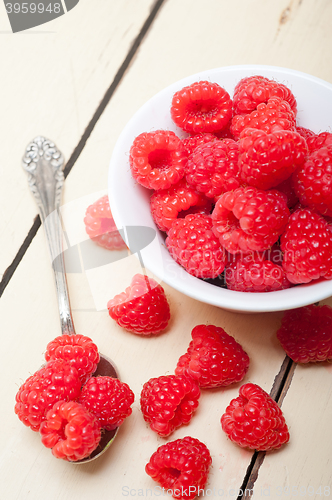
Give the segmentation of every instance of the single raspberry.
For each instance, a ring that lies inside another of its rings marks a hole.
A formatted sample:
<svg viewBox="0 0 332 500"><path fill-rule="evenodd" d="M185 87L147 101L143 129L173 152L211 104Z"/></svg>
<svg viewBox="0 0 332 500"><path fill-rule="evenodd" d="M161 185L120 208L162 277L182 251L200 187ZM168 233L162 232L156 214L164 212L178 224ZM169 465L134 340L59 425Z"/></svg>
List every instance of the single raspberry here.
<svg viewBox="0 0 332 500"><path fill-rule="evenodd" d="M282 130L295 130L296 124L296 118L288 102L278 97L273 97L268 100L267 103L260 103L255 110L250 113L242 115L235 115L232 120L230 129L235 138L239 138L242 131L247 128L250 128L262 130L267 134Z"/></svg>
<svg viewBox="0 0 332 500"><path fill-rule="evenodd" d="M240 80L234 89L233 102L233 106L234 114L240 114L249 113L257 108L258 104L263 103L267 103L270 98L274 97L278 97L288 102L295 115L297 111L297 105L295 97L289 88L282 84L275 81L259 75L247 77Z"/></svg>
<svg viewBox="0 0 332 500"><path fill-rule="evenodd" d="M186 178L187 182L200 192L204 193L208 197L215 198L221 195L222 193L236 189L240 185L239 178L239 167L238 163L239 155L239 144L231 139L223 139L199 145L188 159L186 170Z"/></svg>
<svg viewBox="0 0 332 500"><path fill-rule="evenodd" d="M241 135L239 143L239 158L240 176L243 182L252 186L265 190L276 186L289 177L290 177L297 167L303 164L307 156L307 147L305 139L299 133L288 130L282 130L267 134L264 131L252 129L245 129Z"/></svg>
<svg viewBox="0 0 332 500"><path fill-rule="evenodd" d="M296 131L303 137L306 139L306 140L311 137L316 136L316 134L311 130L307 128L303 127L296 126Z"/></svg>
<svg viewBox="0 0 332 500"><path fill-rule="evenodd" d="M52 454L56 457L68 461L79 461L90 456L91 453L97 448L101 438L100 426L96 418L90 413L79 403L72 401L69 402L59 401L47 412L46 419L42 423L40 427L40 431L42 443L48 448L52 448Z"/></svg>
<svg viewBox="0 0 332 500"><path fill-rule="evenodd" d="M303 165L297 169L292 178L295 191L302 205L306 206L323 215L327 215L332 216L332 139L331 144L323 147L311 153L309 157Z"/></svg>
<svg viewBox="0 0 332 500"><path fill-rule="evenodd" d="M199 278L213 278L222 273L225 265L225 256L224 251L221 247L218 239L214 234L212 230L212 220L210 216L199 214L189 214L185 218L176 220L169 231L165 242L172 258L190 274Z"/></svg>
<svg viewBox="0 0 332 500"><path fill-rule="evenodd" d="M259 190L254 187L237 188L234 192L227 192L219 198L212 213L213 229L221 244L231 253L249 253L252 251L263 251L273 245L278 239L280 235L284 230L288 221L289 213L286 203L286 197L281 193L275 190L267 191L263 191Z"/></svg>
<svg viewBox="0 0 332 500"><path fill-rule="evenodd" d="M98 348L89 337L77 334L78 335L62 335L56 338L47 345L45 356L46 362L57 359L62 359L77 369L80 379L82 384L93 374L97 367L100 358L99 355Z"/></svg>
<svg viewBox="0 0 332 500"><path fill-rule="evenodd" d="M298 363L304 363L324 361L332 359L332 308L327 305L317 306L319 305L310 305L308 306L290 310L285 312L282 319L281 326L277 332L277 337L286 353L292 360Z"/></svg>
<svg viewBox="0 0 332 500"><path fill-rule="evenodd" d="M100 246L110 250L121 250L127 247L121 235L116 226L113 218L109 204L108 196L106 195L99 199L87 208L84 220L86 231L90 238Z"/></svg>
<svg viewBox="0 0 332 500"><path fill-rule="evenodd" d="M255 293L276 291L288 288L292 285L287 278L286 274L281 265L275 264L261 256L249 254L237 259L225 269L225 277L227 288L231 290L242 292L255 292Z"/></svg>
<svg viewBox="0 0 332 500"><path fill-rule="evenodd" d="M15 412L23 423L34 431L39 431L41 423L45 420L47 411L59 400L69 401L77 399L80 393L81 385L77 369L61 359L50 361L31 376L22 384L16 396Z"/></svg>
<svg viewBox="0 0 332 500"><path fill-rule="evenodd" d="M190 133L210 133L221 130L226 126L230 119L232 114L232 101L227 91L217 84L206 81L199 81L185 87L174 94L171 105L171 116L175 124L183 130Z"/></svg>
<svg viewBox="0 0 332 500"><path fill-rule="evenodd" d="M153 279L137 273L132 279L131 284L126 290L109 301L107 305L110 316L123 328L133 333L143 335L147 335L159 333L167 327L170 317L170 308L163 288Z"/></svg>
<svg viewBox="0 0 332 500"><path fill-rule="evenodd" d="M183 144L185 148L188 157L193 153L196 148L197 147L202 144L213 141L218 140L216 136L214 134L208 133L197 133L199 134L192 135L183 140Z"/></svg>
<svg viewBox="0 0 332 500"><path fill-rule="evenodd" d="M323 132L317 135L315 134L307 138L307 142L308 148L310 153L316 151L325 146L332 146L332 133L327 132Z"/></svg>
<svg viewBox="0 0 332 500"><path fill-rule="evenodd" d="M241 386L239 392L239 397L232 400L221 418L221 422L222 428L229 438L233 442L244 448L260 451L268 451L280 448L281 446L289 441L289 434L287 425L285 419L281 410L277 403L262 389L256 384L248 383Z"/></svg>
<svg viewBox="0 0 332 500"><path fill-rule="evenodd" d="M127 384L117 379L106 376L97 376L88 380L82 388L79 401L84 407L98 419L101 428L108 430L112 430L120 426L123 422L132 412L131 406L134 401L134 394Z"/></svg>
<svg viewBox="0 0 332 500"><path fill-rule="evenodd" d="M183 179L166 190L155 191L150 198L150 204L152 216L159 229L166 232L171 228L173 221L182 216L181 213L193 209L210 213L212 206L212 202L208 200L204 195L187 183L185 179Z"/></svg>
<svg viewBox="0 0 332 500"><path fill-rule="evenodd" d="M186 152L181 140L172 131L158 130L153 132L143 133L136 137L130 149L130 167L133 178L139 183L145 187L156 190L169 188L172 185L177 183L184 175L184 170L187 160Z"/></svg>
<svg viewBox="0 0 332 500"><path fill-rule="evenodd" d="M282 265L290 282L295 284L300 283L307 283L315 279L322 277L328 279L332 279L332 234L324 218L309 209L297 209L291 215L285 231L281 237L281 249L284 253Z"/></svg>
<svg viewBox="0 0 332 500"><path fill-rule="evenodd" d="M168 436L176 429L181 426L189 423L199 403L200 391L198 385L190 378L180 375L168 375L156 378L152 378L147 382L143 386L140 399L141 409L144 419L149 425L152 430L164 437Z"/></svg>
<svg viewBox="0 0 332 500"><path fill-rule="evenodd" d="M240 344L220 327L212 325L198 325L192 331L191 335L193 340L190 343L187 352L179 358L175 372L176 375L186 375L196 380L200 387L205 389L226 386L241 381L244 377L249 367L249 357Z"/></svg>
<svg viewBox="0 0 332 500"><path fill-rule="evenodd" d="M146 473L164 489L172 492L172 497L181 500L187 499L192 500L199 494L200 494L206 485L210 467L212 463L212 459L209 451L205 444L195 438L187 436L162 445L154 452L145 468Z"/></svg>

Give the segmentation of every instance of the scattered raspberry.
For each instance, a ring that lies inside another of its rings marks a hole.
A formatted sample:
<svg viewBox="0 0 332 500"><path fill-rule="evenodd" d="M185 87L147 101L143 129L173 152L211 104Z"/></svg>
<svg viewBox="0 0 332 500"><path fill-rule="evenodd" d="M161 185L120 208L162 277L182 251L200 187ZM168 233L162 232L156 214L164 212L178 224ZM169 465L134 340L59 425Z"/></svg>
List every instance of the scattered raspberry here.
<svg viewBox="0 0 332 500"><path fill-rule="evenodd" d="M221 328L213 325L198 325L193 329L191 334L193 339L190 343L186 354L180 357L175 372L176 375L186 375L196 380L200 387L205 389L229 385L240 381L244 378L249 366L249 357L238 342Z"/></svg>
<svg viewBox="0 0 332 500"><path fill-rule="evenodd" d="M101 438L100 427L98 421L93 415L86 411L82 405L76 402L71 401L69 402L59 401L47 412L46 419L42 423L40 427L40 432L43 444L48 448L52 448L52 453L55 457L69 461L79 461L90 456L91 453L97 448Z"/></svg>
<svg viewBox="0 0 332 500"><path fill-rule="evenodd" d="M169 231L166 240L166 245L173 259L187 271L191 275L201 278L212 278L216 277L223 271L225 264L225 256L218 239L213 233L212 228L212 217L201 214L189 214L185 218L176 220Z"/></svg>
<svg viewBox="0 0 332 500"><path fill-rule="evenodd" d="M163 488L167 491L172 491L173 498L182 500L186 499L193 500L204 488L207 482L209 471L212 461L209 451L205 444L194 438L188 436L171 442L161 445L151 457L145 468L146 473Z"/></svg>
<svg viewBox="0 0 332 500"><path fill-rule="evenodd" d="M231 118L232 112L232 102L228 93L216 83L212 83L207 81L200 81L185 87L174 94L171 106L171 116L175 124L183 130L190 133L209 133L223 129L227 124Z"/></svg>
<svg viewBox="0 0 332 500"><path fill-rule="evenodd" d="M99 422L101 428L108 430L112 430L120 426L123 422L132 412L131 406L134 401L134 394L127 384L117 379L106 376L100 376L89 379L83 387L78 401L91 413L96 417Z"/></svg>
<svg viewBox="0 0 332 500"><path fill-rule="evenodd" d="M239 154L239 144L231 139L223 139L199 145L188 159L186 170L186 178L187 182L200 192L204 193L207 197L214 198L219 196L224 192L236 189L240 185L239 180L239 168L238 164Z"/></svg>
<svg viewBox="0 0 332 500"><path fill-rule="evenodd" d="M267 103L260 103L255 110L248 114L234 116L231 123L231 131L235 138L239 138L242 131L247 128L250 128L262 130L267 134L282 130L295 130L296 124L295 116L288 102L278 97L273 97L268 100Z"/></svg>
<svg viewBox="0 0 332 500"><path fill-rule="evenodd" d="M332 279L332 234L328 227L328 223L319 215L313 212L309 209L298 209L289 217L289 222L285 231L281 238L281 249L284 253L284 258L282 264L288 278L291 283L307 283L315 279L322 277L328 279Z"/></svg>
<svg viewBox="0 0 332 500"><path fill-rule="evenodd" d="M316 151L325 146L332 146L332 133L327 132L323 132L317 135L315 134L311 136L307 137L307 142L308 148L310 153Z"/></svg>
<svg viewBox="0 0 332 500"><path fill-rule="evenodd" d="M170 435L174 430L181 426L189 423L199 403L200 391L198 385L191 379L185 376L179 375L169 375L156 378L152 378L144 384L141 394L140 402L144 420L149 424L150 428L161 436L165 437Z"/></svg>
<svg viewBox="0 0 332 500"><path fill-rule="evenodd" d="M62 335L56 338L47 345L45 356L46 362L57 359L62 359L77 369L80 379L82 384L93 374L97 367L99 360L98 348L89 337L77 334L78 335Z"/></svg>
<svg viewBox="0 0 332 500"><path fill-rule="evenodd" d="M167 327L170 317L170 311L168 302L163 288L153 279L137 273L133 278L131 284L126 290L109 301L107 305L110 316L123 328L133 333L143 335L147 335L159 333Z"/></svg>
<svg viewBox="0 0 332 500"><path fill-rule="evenodd" d="M59 400L67 401L74 400L79 396L81 385L77 369L61 359L58 360L50 361L22 384L16 396L15 412L23 423L34 431L39 431L41 423L45 420L47 411Z"/></svg>
<svg viewBox="0 0 332 500"><path fill-rule="evenodd" d="M100 246L110 250L120 250L126 248L126 246L119 231L118 231L113 218L109 204L108 195L102 197L87 208L84 220L86 231L90 238Z"/></svg>
<svg viewBox="0 0 332 500"><path fill-rule="evenodd" d="M214 134L208 133L199 133L194 135L190 136L183 140L183 144L185 148L188 157L191 155L198 146L204 144L218 140L216 136Z"/></svg>
<svg viewBox="0 0 332 500"><path fill-rule="evenodd" d="M312 152L307 160L293 175L293 182L295 191L302 205L310 208L314 211L316 211L323 215L327 215L332 216L332 139L331 144L321 148L316 151Z"/></svg>
<svg viewBox="0 0 332 500"><path fill-rule="evenodd" d="M279 235L283 232L288 221L289 213L286 203L286 197L276 190L266 191L259 190L254 187L248 187L246 188L239 188L232 192L227 192L219 198L212 213L213 229L215 235L219 238L221 245L225 247L230 253L249 253L252 251L263 251L273 245L278 239Z"/></svg>
<svg viewBox="0 0 332 500"><path fill-rule="evenodd" d="M299 133L288 130L282 130L267 134L264 131L252 129L245 129L241 135L239 143L239 154L240 177L245 183L260 189L269 189L276 186L289 177L294 172L296 168L304 163L307 155L307 147L305 139Z"/></svg>
<svg viewBox="0 0 332 500"><path fill-rule="evenodd" d="M208 201L206 197L191 186L183 179L178 182L178 183L166 190L155 191L150 198L150 204L152 216L159 229L166 232L169 230L175 220L180 217L182 212L192 209L206 211L210 213L212 206L212 202Z"/></svg>
<svg viewBox="0 0 332 500"><path fill-rule="evenodd" d="M277 337L286 353L292 360L298 363L304 363L324 361L332 359L332 308L327 305L320 306L312 305L287 311L283 315L281 326L277 332Z"/></svg>
<svg viewBox="0 0 332 500"><path fill-rule="evenodd" d="M257 385L250 383L240 386L239 397L231 401L221 419L222 428L228 436L230 440L242 447L260 451L268 451L279 448L289 441L289 434L286 422L282 412L277 403L262 389Z"/></svg>
<svg viewBox="0 0 332 500"><path fill-rule="evenodd" d="M296 116L297 106L296 100L289 88L282 84L259 75L242 78L235 87L233 99L233 104L234 114L242 114L249 113L257 108L260 103L267 103L270 98L274 97L278 97L285 101L287 101Z"/></svg>
<svg viewBox="0 0 332 500"><path fill-rule="evenodd" d="M225 268L225 278L228 289L241 292L253 292L258 293L275 291L288 288L292 285L287 278L285 272L281 266L270 261L261 256L249 254L237 259Z"/></svg>
<svg viewBox="0 0 332 500"><path fill-rule="evenodd" d="M154 132L143 133L136 137L130 149L130 166L132 175L136 181L145 187L156 190L169 188L172 185L177 183L184 175L184 169L186 164L187 158L186 152L181 140L171 131L158 130Z"/></svg>

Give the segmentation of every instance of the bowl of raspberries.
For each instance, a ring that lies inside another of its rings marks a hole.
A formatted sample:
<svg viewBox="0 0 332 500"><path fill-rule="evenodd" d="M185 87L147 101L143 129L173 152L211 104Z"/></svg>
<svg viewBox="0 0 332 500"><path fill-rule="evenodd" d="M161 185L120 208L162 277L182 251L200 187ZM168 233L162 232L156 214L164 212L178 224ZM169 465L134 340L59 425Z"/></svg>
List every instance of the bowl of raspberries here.
<svg viewBox="0 0 332 500"><path fill-rule="evenodd" d="M233 311L250 312L264 312L291 309L314 303L332 295L332 85L313 76L293 70L271 66L245 65L219 68L193 75L168 87L149 100L131 119L118 139L111 159L109 173L109 197L115 223L127 238L126 242L130 250L138 255L140 261L155 277L192 298ZM149 227L149 238L144 237Z"/></svg>

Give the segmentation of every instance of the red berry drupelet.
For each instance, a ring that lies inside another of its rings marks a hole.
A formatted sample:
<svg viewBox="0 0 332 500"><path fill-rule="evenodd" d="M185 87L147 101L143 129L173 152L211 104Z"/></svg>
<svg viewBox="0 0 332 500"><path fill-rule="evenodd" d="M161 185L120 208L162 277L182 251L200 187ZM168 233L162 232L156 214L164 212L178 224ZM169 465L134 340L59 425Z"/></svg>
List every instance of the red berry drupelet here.
<svg viewBox="0 0 332 500"><path fill-rule="evenodd" d="M281 249L284 253L282 265L290 282L295 284L306 283L321 277L328 279L332 279L332 233L329 228L328 223L323 217L309 209L297 209L290 216L288 225L281 237Z"/></svg>
<svg viewBox="0 0 332 500"><path fill-rule="evenodd" d="M301 135L296 132L289 130L281 130L271 133L267 133L261 130L249 129L245 129L240 136L239 147L239 159L240 177L243 182L249 185L265 190L275 187L283 181L291 176L297 167L301 166L306 159L308 153L306 141Z"/></svg>
<svg viewBox="0 0 332 500"><path fill-rule="evenodd" d="M244 377L249 367L249 357L240 344L220 327L212 325L198 325L192 331L192 340L185 355L180 357L175 371L176 375L186 375L196 380L201 389L205 389L226 386L241 381Z"/></svg>
<svg viewBox="0 0 332 500"><path fill-rule="evenodd" d="M56 338L47 345L45 356L46 362L57 359L62 359L77 369L80 379L82 384L93 374L97 367L100 358L97 346L90 338L79 334L75 335L62 335Z"/></svg>
<svg viewBox="0 0 332 500"><path fill-rule="evenodd" d="M286 203L286 197L281 193L275 190L267 191L258 190L254 187L237 188L234 192L227 192L219 198L212 213L213 229L221 244L229 253L249 253L252 251L262 251L267 249L275 243L284 230L288 221L289 213Z"/></svg>
<svg viewBox="0 0 332 500"><path fill-rule="evenodd" d="M140 401L142 413L145 421L149 424L150 428L161 436L166 437L170 435L173 431L182 425L189 423L199 403L200 391L197 383L187 376L177 375L168 375L150 379L150 380L144 384L141 394Z"/></svg>
<svg viewBox="0 0 332 500"><path fill-rule="evenodd" d="M332 359L332 308L327 305L311 305L287 311L283 315L281 326L277 332L277 337L286 353L294 362L301 363L320 362Z"/></svg>
<svg viewBox="0 0 332 500"><path fill-rule="evenodd" d="M269 451L277 449L289 441L289 431L285 419L281 410L277 403L262 389L257 385L249 383L242 386L239 391L239 397L232 400L221 418L221 422L222 428L231 441L244 448L260 451Z"/></svg>
<svg viewBox="0 0 332 500"><path fill-rule="evenodd" d="M115 378L104 376L99 376L90 378L82 388L79 401L85 409L95 416L99 422L101 428L108 430L112 430L120 426L123 422L132 412L131 406L134 401L134 394L128 385Z"/></svg>
<svg viewBox="0 0 332 500"><path fill-rule="evenodd" d="M239 147L238 143L231 139L224 139L202 144L197 147L189 158L186 168L186 178L187 182L200 192L204 193L208 197L213 199L220 196L222 193L236 189L240 185L239 178L240 171L238 163L239 157Z"/></svg>
<svg viewBox="0 0 332 500"><path fill-rule="evenodd" d="M221 274L225 266L225 254L220 244L217 236L215 236L212 230L212 221L211 217L203 214L189 214L184 218L176 220L169 231L166 240L166 245L173 259L180 265L190 274L199 278L214 278Z"/></svg>
<svg viewBox="0 0 332 500"><path fill-rule="evenodd" d="M211 133L219 131L226 127L232 115L232 101L228 93L220 85L206 81L199 81L185 87L174 94L171 105L171 116L175 124L183 130L190 133Z"/></svg>
<svg viewBox="0 0 332 500"><path fill-rule="evenodd" d="M260 103L267 103L270 98L274 97L278 97L288 102L295 116L297 112L297 105L295 97L289 88L282 84L275 81L259 75L253 75L255 76L246 77L240 80L237 84L234 90L233 101L233 106L234 114L244 114L249 113L256 109Z"/></svg>
<svg viewBox="0 0 332 500"><path fill-rule="evenodd" d="M145 132L136 137L130 149L130 167L133 178L140 184L147 188L156 190L167 189L172 185L177 183L184 175L184 171L187 160L187 154L182 142L173 131L160 130L152 132Z"/></svg>
<svg viewBox="0 0 332 500"><path fill-rule="evenodd" d="M41 423L45 420L47 411L59 400L66 401L78 399L80 393L81 385L77 369L73 366L61 359L57 359L49 362L26 380L20 388L16 396L15 412L23 423L34 431L39 431Z"/></svg>
<svg viewBox="0 0 332 500"><path fill-rule="evenodd" d="M136 334L143 335L157 334L167 327L170 317L170 308L163 288L153 279L141 274L136 274L133 278L131 284L126 290L109 301L107 305L110 316L122 327L128 331Z"/></svg>
<svg viewBox="0 0 332 500"><path fill-rule="evenodd" d="M109 204L108 196L106 195L99 199L87 208L84 220L86 231L90 238L100 246L110 250L121 250L127 247L121 235L116 226L113 218Z"/></svg>
<svg viewBox="0 0 332 500"><path fill-rule="evenodd" d="M187 436L186 437L172 441L161 446L153 454L145 468L146 473L163 488L168 491L172 491L172 497L181 500L187 499L192 500L203 490L207 482L210 467L212 463L212 459L209 451L205 444L195 438Z"/></svg>
<svg viewBox="0 0 332 500"><path fill-rule="evenodd" d="M52 448L52 454L57 458L73 462L82 460L88 457L97 448L101 438L100 426L96 418L79 403L72 401L69 402L59 401L47 412L46 419L41 425L40 431L42 442L47 448Z"/></svg>

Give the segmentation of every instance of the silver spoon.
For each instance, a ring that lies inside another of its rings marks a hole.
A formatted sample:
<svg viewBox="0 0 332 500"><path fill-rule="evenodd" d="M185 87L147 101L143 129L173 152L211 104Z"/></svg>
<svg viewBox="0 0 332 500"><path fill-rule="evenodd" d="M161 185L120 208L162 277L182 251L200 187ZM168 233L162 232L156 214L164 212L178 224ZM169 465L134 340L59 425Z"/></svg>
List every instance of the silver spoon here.
<svg viewBox="0 0 332 500"><path fill-rule="evenodd" d="M55 279L62 334L76 335L71 312L62 247L61 228L61 222L59 211L64 180L63 168L64 158L53 142L39 135L27 147L22 163L28 175L28 183L39 209L40 216L43 224L50 253ZM97 449L87 458L73 463L86 463L98 457L106 451L116 436L118 428L111 431L103 431L101 440ZM100 360L93 376L107 376L118 378L117 370L112 361L100 353Z"/></svg>

